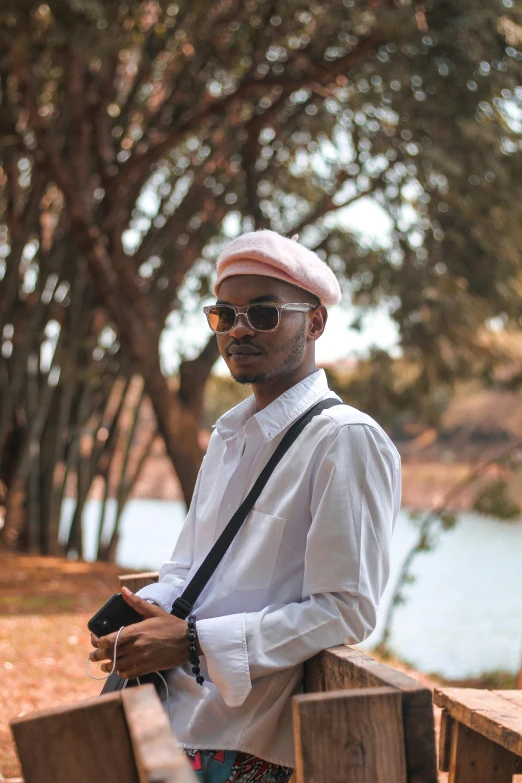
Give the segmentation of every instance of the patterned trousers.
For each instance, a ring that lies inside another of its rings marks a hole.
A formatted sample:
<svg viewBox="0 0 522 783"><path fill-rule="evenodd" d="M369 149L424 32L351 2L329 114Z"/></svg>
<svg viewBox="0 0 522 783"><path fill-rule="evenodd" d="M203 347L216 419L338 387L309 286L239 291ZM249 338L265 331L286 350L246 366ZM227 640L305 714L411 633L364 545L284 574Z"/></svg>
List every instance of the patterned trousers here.
<svg viewBox="0 0 522 783"><path fill-rule="evenodd" d="M270 763L251 755L237 751L221 751L184 749L193 770L200 781L206 783L288 783L294 769Z"/></svg>

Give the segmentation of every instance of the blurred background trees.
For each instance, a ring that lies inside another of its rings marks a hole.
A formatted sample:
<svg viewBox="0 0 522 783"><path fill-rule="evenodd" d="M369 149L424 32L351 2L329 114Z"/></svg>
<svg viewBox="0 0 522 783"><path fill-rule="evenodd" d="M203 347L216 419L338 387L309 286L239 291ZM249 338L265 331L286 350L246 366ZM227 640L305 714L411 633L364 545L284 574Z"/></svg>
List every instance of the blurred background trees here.
<svg viewBox="0 0 522 783"><path fill-rule="evenodd" d="M519 329L522 309L522 143L522 9L511 0L448 0L418 4L405 0L334 0L306 5L290 0L135 2L82 0L43 3L6 0L1 8L0 273L0 325L3 331L0 371L0 471L7 517L0 535L5 546L57 553L60 511L67 483L75 486L76 508L65 549L81 553L81 518L85 500L95 476L119 499L120 512L153 440L132 449L142 403L148 401L188 502L202 455L199 440L204 388L218 353L213 338L194 356L182 359L176 379L165 377L159 345L167 319L177 311L181 322L196 300L208 298L216 256L227 241L240 232L265 227L299 237L333 266L359 315L374 307L386 308L399 330L400 363L381 351L372 352L349 379L336 379L344 394L387 423L398 412L415 412L431 423L436 422L456 382L471 378L516 386L521 380L503 343L493 339L492 327L505 333ZM390 236L372 243L346 225L343 211L361 199L372 199L390 217ZM115 541L99 550L101 558L113 555Z"/></svg>

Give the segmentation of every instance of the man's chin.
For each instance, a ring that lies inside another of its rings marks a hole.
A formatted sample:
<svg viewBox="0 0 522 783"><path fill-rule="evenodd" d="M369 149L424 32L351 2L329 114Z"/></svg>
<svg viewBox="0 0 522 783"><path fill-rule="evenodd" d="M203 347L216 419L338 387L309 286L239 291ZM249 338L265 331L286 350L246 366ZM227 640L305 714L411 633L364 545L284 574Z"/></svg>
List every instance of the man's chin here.
<svg viewBox="0 0 522 783"><path fill-rule="evenodd" d="M268 373L241 373L236 374L231 372L233 380L241 384L261 384L265 382L268 378Z"/></svg>

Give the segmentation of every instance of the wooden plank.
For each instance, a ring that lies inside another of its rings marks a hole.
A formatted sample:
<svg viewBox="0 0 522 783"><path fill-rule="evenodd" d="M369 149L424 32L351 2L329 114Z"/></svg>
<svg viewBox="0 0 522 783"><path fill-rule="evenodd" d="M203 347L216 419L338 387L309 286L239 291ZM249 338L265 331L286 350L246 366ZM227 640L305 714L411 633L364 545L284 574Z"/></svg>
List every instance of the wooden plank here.
<svg viewBox="0 0 522 783"><path fill-rule="evenodd" d="M522 690L494 690L497 694L511 702L517 706L522 710ZM515 767L515 774L522 775L522 756L516 756Z"/></svg>
<svg viewBox="0 0 522 783"><path fill-rule="evenodd" d="M133 752L119 693L110 694L76 704L32 713L12 721L11 726L26 783L102 783L139 783Z"/></svg>
<svg viewBox="0 0 522 783"><path fill-rule="evenodd" d="M441 720L439 738L439 771L449 772L451 750L452 728L454 723L453 719L446 709L443 709L441 715Z"/></svg>
<svg viewBox="0 0 522 783"><path fill-rule="evenodd" d="M522 690L495 690L493 692L512 703L516 706L522 711Z"/></svg>
<svg viewBox="0 0 522 783"><path fill-rule="evenodd" d="M296 783L406 783L406 774L400 693L391 688L371 688L316 694L304 694L293 698L294 733L296 749Z"/></svg>
<svg viewBox="0 0 522 783"><path fill-rule="evenodd" d="M451 755L448 783L512 783L512 777L515 771L515 758L513 754L459 722L455 721L452 730Z"/></svg>
<svg viewBox="0 0 522 783"><path fill-rule="evenodd" d="M141 573L126 575L120 575L118 578L118 587L121 593L121 586L125 586L134 593L146 586L153 583L158 582L159 576L159 572L145 572Z"/></svg>
<svg viewBox="0 0 522 783"><path fill-rule="evenodd" d="M493 692L510 701L522 710L522 691L518 690L496 690ZM515 774L522 775L522 756L515 756Z"/></svg>
<svg viewBox="0 0 522 783"><path fill-rule="evenodd" d="M453 718L509 751L522 757L522 708L508 699L494 691L478 689L456 688L435 689L434 700L437 705L446 708Z"/></svg>
<svg viewBox="0 0 522 783"><path fill-rule="evenodd" d="M417 692L427 690L415 680L399 671L379 662L362 652L345 645L341 645L323 651L306 663L305 678L305 692L315 692L353 688L376 687L393 687L403 691Z"/></svg>
<svg viewBox="0 0 522 783"><path fill-rule="evenodd" d="M126 689L122 693L122 700L139 776L140 783L196 783L196 778L184 753L179 747L171 730L167 715L152 685L145 685L139 688Z"/></svg>
<svg viewBox="0 0 522 783"><path fill-rule="evenodd" d="M401 693L407 773L407 783L437 783L437 764L434 723L431 691L403 673L381 663L362 652L344 645L326 650L306 663L305 670L305 692L327 692L332 690L374 687L392 687Z"/></svg>

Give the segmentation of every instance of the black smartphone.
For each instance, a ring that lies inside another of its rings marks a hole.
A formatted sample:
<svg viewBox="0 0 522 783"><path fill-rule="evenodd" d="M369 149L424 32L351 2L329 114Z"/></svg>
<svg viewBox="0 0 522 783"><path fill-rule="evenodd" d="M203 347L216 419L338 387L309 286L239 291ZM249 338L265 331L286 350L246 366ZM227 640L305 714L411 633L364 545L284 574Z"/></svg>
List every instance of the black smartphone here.
<svg viewBox="0 0 522 783"><path fill-rule="evenodd" d="M143 620L143 617L134 609L126 603L121 593L117 593L112 596L90 619L87 624L89 630L98 637L101 637L119 630L122 626L126 626L134 624Z"/></svg>

